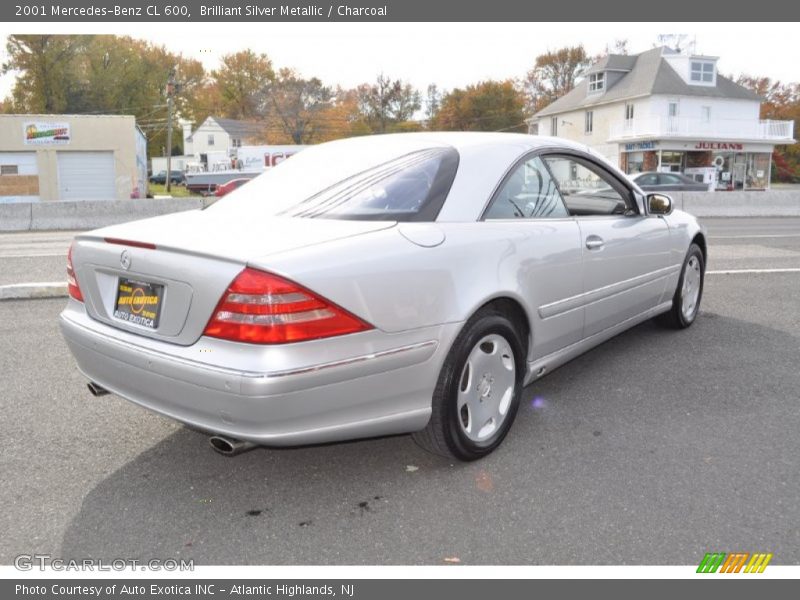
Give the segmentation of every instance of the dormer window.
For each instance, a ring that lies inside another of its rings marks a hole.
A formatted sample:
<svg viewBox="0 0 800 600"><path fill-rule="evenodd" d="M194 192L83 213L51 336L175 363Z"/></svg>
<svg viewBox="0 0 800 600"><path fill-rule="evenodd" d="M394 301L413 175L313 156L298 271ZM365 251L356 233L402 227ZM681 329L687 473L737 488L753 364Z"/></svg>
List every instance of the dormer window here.
<svg viewBox="0 0 800 600"><path fill-rule="evenodd" d="M690 79L692 83L705 84L714 84L714 74L715 66L713 62L707 61L691 61Z"/></svg>
<svg viewBox="0 0 800 600"><path fill-rule="evenodd" d="M589 75L589 93L592 94L597 93L601 93L605 88L605 72L599 73L593 73Z"/></svg>

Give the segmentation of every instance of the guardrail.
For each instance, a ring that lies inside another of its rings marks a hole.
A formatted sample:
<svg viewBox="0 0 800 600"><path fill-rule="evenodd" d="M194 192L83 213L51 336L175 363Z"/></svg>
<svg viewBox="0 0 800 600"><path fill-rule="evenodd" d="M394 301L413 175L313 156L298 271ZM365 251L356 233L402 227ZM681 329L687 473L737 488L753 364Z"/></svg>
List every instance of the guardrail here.
<svg viewBox="0 0 800 600"><path fill-rule="evenodd" d="M88 230L115 224L182 211L199 209L213 202L215 198L197 198L142 199L113 201L44 201L28 203L0 203L0 232L51 230Z"/></svg>
<svg viewBox="0 0 800 600"><path fill-rule="evenodd" d="M87 230L160 215L201 208L213 202L215 198L150 199L115 201L43 202L31 203L0 203L0 232L51 230ZM731 192L667 192L673 198L676 207L699 217L729 216L734 217L771 216L800 216L800 189L783 190Z"/></svg>

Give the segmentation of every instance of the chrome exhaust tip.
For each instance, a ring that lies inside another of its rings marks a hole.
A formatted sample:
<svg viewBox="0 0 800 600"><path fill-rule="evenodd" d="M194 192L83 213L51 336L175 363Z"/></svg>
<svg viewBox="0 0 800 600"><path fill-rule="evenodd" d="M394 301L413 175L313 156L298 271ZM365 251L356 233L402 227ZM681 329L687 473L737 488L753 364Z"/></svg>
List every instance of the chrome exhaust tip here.
<svg viewBox="0 0 800 600"><path fill-rule="evenodd" d="M88 389L93 396L97 397L106 395L110 393L109 391L94 382L89 382L87 385Z"/></svg>
<svg viewBox="0 0 800 600"><path fill-rule="evenodd" d="M209 438L209 443L214 450L222 455L232 457L253 449L257 446L255 443L247 441L234 439L219 435L216 435Z"/></svg>

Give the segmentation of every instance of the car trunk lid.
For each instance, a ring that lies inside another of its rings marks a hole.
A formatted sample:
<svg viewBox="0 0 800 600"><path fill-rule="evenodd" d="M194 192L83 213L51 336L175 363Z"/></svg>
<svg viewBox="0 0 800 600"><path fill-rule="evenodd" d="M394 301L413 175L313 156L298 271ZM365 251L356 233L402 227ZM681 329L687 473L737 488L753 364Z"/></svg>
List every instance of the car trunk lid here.
<svg viewBox="0 0 800 600"><path fill-rule="evenodd" d="M250 260L257 258L262 265L265 257L303 247L326 243L392 227L394 222L356 221L321 219L263 218L260 223L242 222L242 218L213 211L194 211L169 215L105 228L77 236L73 254L73 262L88 314L97 321L144 336L189 346L200 337L218 301L231 282ZM132 309L124 306L126 295L128 304L133 302L138 316L152 314L156 319L130 319ZM145 301L153 299L150 308Z"/></svg>

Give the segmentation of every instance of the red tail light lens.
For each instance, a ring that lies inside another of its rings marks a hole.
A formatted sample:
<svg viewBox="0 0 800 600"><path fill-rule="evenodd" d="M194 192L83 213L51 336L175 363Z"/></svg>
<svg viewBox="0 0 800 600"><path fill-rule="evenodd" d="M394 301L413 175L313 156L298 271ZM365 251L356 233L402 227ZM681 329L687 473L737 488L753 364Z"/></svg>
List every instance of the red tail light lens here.
<svg viewBox="0 0 800 600"><path fill-rule="evenodd" d="M258 344L277 344L304 341L354 333L371 329L372 326L343 309L295 283L267 272L246 268L233 281L220 300L203 335L230 340Z"/></svg>
<svg viewBox="0 0 800 600"><path fill-rule="evenodd" d="M78 301L83 302L84 300L75 275L72 260L72 255L74 244L73 242L69 249L67 257L67 278L68 292L69 296Z"/></svg>

